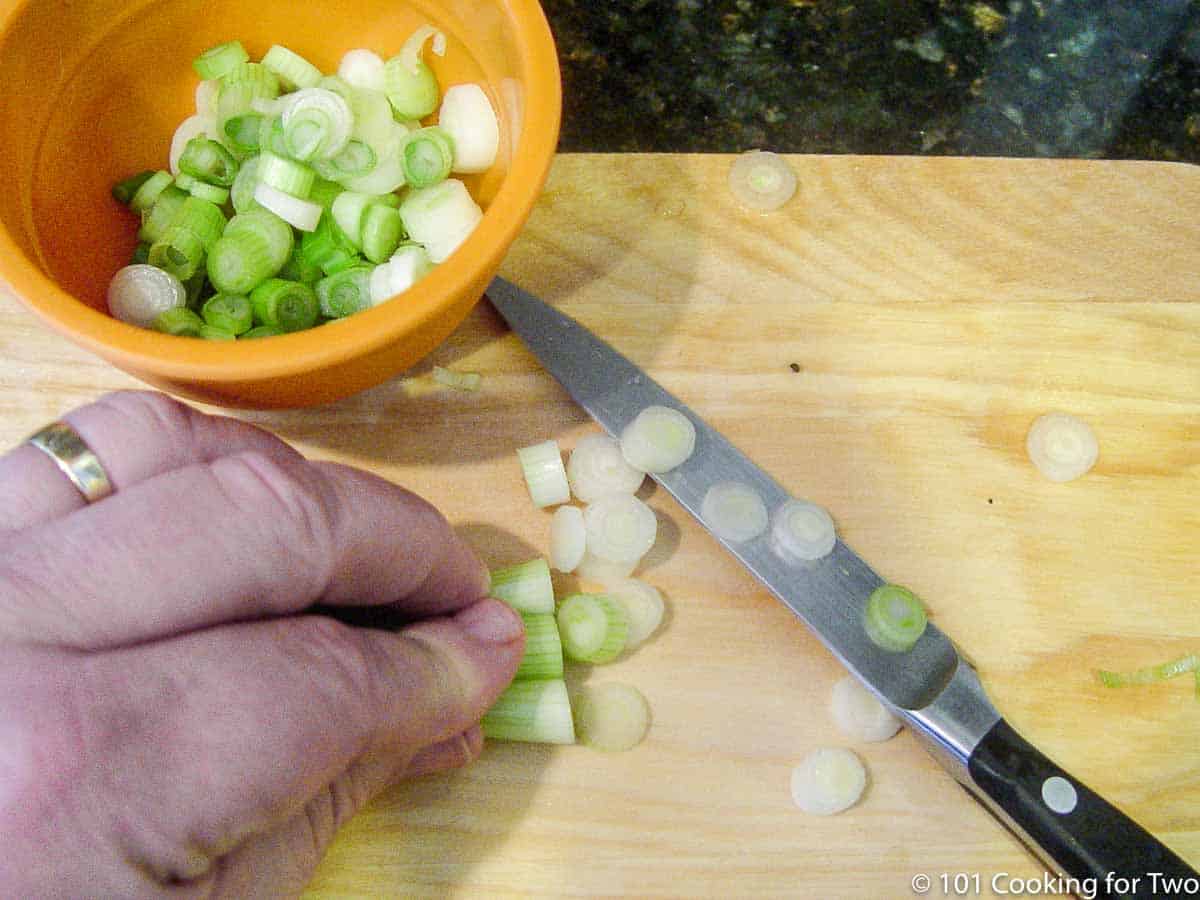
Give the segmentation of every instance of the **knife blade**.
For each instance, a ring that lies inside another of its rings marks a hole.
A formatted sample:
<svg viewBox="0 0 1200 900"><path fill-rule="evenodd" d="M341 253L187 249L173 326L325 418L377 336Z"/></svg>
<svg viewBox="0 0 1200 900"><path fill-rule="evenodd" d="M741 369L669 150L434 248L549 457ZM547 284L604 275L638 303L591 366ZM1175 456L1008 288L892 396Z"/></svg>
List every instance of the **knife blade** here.
<svg viewBox="0 0 1200 900"><path fill-rule="evenodd" d="M1074 892L1097 897L1161 897L1163 885L1198 878L1196 871L1149 832L1021 738L990 702L976 672L933 622L910 651L898 654L881 649L869 639L862 624L867 597L886 581L839 538L829 556L801 566L778 555L766 534L741 543L724 539L707 527L702 510L703 498L712 485L733 481L751 487L772 511L793 497L785 488L627 358L571 318L498 276L485 292L493 306L544 367L607 432L617 438L642 409L654 405L671 407L691 419L697 433L694 453L683 465L652 477L809 628L834 656L906 723L938 761L1049 866L1075 883Z"/></svg>

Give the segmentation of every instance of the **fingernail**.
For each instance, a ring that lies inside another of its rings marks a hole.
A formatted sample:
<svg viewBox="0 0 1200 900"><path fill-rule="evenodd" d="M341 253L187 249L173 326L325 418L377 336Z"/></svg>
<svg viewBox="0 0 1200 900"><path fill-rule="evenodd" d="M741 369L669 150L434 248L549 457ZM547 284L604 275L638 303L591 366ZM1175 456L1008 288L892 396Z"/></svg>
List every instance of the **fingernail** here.
<svg viewBox="0 0 1200 900"><path fill-rule="evenodd" d="M493 599L484 599L459 613L455 618L456 622L480 642L502 644L513 642L522 635L524 628L523 623L518 613L501 601Z"/></svg>

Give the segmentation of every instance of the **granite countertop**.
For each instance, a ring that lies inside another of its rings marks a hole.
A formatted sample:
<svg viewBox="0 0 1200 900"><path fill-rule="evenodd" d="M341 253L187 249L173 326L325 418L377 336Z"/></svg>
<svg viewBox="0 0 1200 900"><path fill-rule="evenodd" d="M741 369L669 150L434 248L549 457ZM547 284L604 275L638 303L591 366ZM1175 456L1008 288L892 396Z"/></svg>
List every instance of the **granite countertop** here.
<svg viewBox="0 0 1200 900"><path fill-rule="evenodd" d="M754 148L803 153L946 154L1079 157L1200 161L1200 4L1182 0L909 0L542 0L559 47L564 87L562 151L668 151L737 152Z"/></svg>

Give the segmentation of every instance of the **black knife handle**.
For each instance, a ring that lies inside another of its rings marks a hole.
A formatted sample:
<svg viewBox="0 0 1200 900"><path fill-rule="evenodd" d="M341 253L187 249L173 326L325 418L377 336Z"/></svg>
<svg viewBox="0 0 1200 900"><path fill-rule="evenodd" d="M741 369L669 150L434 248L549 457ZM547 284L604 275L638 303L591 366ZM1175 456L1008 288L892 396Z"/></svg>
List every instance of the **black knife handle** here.
<svg viewBox="0 0 1200 900"><path fill-rule="evenodd" d="M1001 719L985 736L969 758L968 771L977 786L1001 808L1044 856L1053 861L1060 873L1084 882L1089 897L1142 898L1181 896L1197 887L1198 873L1150 833L1043 755Z"/></svg>

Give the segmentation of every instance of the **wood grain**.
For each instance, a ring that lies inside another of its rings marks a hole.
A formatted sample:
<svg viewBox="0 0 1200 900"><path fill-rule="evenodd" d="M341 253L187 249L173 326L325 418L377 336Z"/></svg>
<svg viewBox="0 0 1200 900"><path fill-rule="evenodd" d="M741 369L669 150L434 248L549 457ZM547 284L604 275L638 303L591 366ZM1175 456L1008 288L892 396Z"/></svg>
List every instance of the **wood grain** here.
<svg viewBox="0 0 1200 900"><path fill-rule="evenodd" d="M724 187L729 156L567 155L558 158L544 196L503 272L604 335L791 488L831 509L844 538L884 575L922 593L939 624L975 662L995 702L1023 734L1200 866L1200 704L1185 681L1128 692L1098 688L1091 670L1151 664L1200 645L1195 579L1200 519L1200 176L1194 168L1154 163L828 157L792 157L801 193L784 211L760 217L738 209ZM629 658L579 677L627 680L643 688L655 711L649 739L627 755L495 744L468 770L400 785L346 827L311 885L311 897L909 897L912 875L950 873L980 873L984 896L1003 896L1011 878L1040 878L1043 868L930 760L909 734L859 749L872 778L862 805L830 820L806 817L790 804L789 769L812 747L841 743L825 707L839 668L817 643L660 491L655 494L663 536L642 574L668 596L668 627ZM594 428L483 304L444 346L408 376L324 409L236 414L273 429L312 455L355 463L411 486L439 505L494 565L546 551L548 515L529 508L513 450L553 436L566 447ZM6 295L0 296L0 442L7 446L68 407L133 381L52 334ZM1100 462L1088 476L1064 486L1043 480L1024 457L1024 434L1036 415L1055 408L1086 418L1100 437ZM484 374L477 394L437 389L427 378L432 363Z"/></svg>

